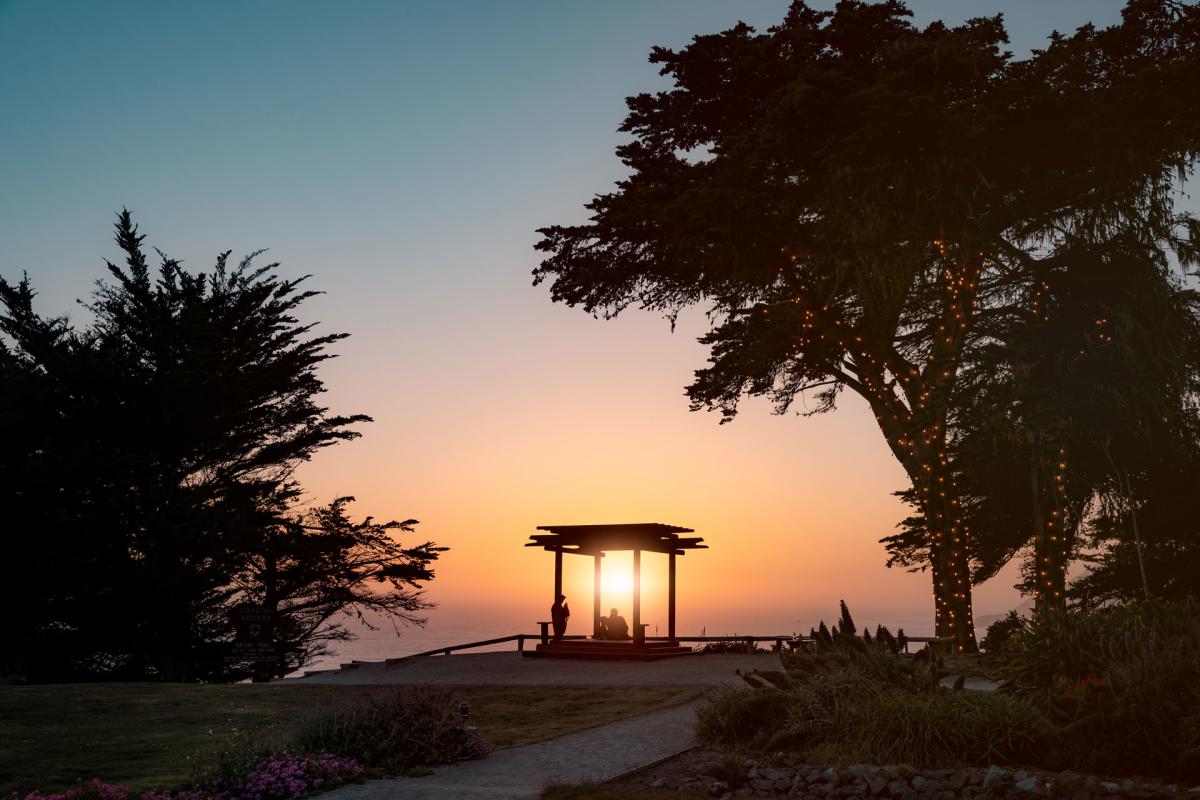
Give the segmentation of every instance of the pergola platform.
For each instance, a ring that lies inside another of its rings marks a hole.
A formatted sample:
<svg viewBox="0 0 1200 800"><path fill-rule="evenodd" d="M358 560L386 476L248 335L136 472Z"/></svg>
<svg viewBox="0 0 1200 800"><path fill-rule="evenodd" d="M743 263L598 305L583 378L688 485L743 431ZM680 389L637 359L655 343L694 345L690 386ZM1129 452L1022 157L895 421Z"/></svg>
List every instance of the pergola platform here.
<svg viewBox="0 0 1200 800"><path fill-rule="evenodd" d="M550 525L537 527L546 533L532 535L526 547L538 547L555 553L554 599L562 595L562 557L564 553L592 556L594 560L594 597L593 638L550 640L546 633L547 623L543 623L543 641L532 650L524 651L527 656L542 657L647 661L692 654L691 648L681 645L675 638L676 557L685 555L688 550L707 549L700 537L680 537L681 533L694 533L692 529L658 523L603 525ZM629 550L633 552L633 602L630 640L597 639L600 629L602 560L606 552ZM641 617L641 552L654 552L668 555L668 636L664 639L647 640Z"/></svg>

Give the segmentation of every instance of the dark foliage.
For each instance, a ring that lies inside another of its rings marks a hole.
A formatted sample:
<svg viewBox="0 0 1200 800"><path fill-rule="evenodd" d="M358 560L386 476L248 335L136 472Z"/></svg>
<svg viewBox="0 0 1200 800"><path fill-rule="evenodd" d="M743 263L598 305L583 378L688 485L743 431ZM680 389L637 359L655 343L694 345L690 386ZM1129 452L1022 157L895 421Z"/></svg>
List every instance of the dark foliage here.
<svg viewBox="0 0 1200 800"><path fill-rule="evenodd" d="M1052 730L1032 704L1013 698L938 688L939 671L931 662L902 659L879 648L864 648L816 655L798 654L786 658L787 671L761 688L727 689L698 711L697 739L706 744L773 752L783 750L799 752L817 763L904 763L928 767L1029 761L1046 753Z"/></svg>
<svg viewBox="0 0 1200 800"><path fill-rule="evenodd" d="M394 774L416 767L444 764L485 757L490 749L479 732L469 725L469 707L448 690L427 686L399 686L383 694L366 694L358 701L325 708L315 712L304 721L295 741L297 748L305 752L324 753L353 757L365 765Z"/></svg>
<svg viewBox="0 0 1200 800"><path fill-rule="evenodd" d="M796 0L780 24L760 33L743 23L719 34L698 36L680 51L657 47L650 56L673 85L665 91L631 97L622 130L633 138L617 149L630 174L611 192L592 199L588 224L543 228L535 282L549 281L552 299L607 317L637 306L673 317L696 304L710 311L710 361L687 390L696 409L716 409L728 420L746 395L767 396L782 413L799 398L815 397L814 412L830 410L844 388L862 395L913 484L914 498L931 525L924 552L934 583L937 634L955 636L960 650L974 649L968 549L949 460L947 419L965 355L989 339L988 320L1026 304L1042 278L1043 263L1082 240L1097 248L1126 237L1192 264L1194 222L1174 208L1174 182L1190 173L1200 142L1200 124L1191 110L1200 98L1200 11L1188 4L1154 0L1130 0L1119 25L1052 36L1046 48L1023 60L1012 59L1000 16L917 28L903 2L844 2L825 12Z"/></svg>
<svg viewBox="0 0 1200 800"><path fill-rule="evenodd" d="M1008 614L996 620L988 626L985 636L981 643L982 649L990 656L1002 655L1013 645L1017 634L1022 630L1025 624L1023 618L1014 611L1010 611Z"/></svg>
<svg viewBox="0 0 1200 800"><path fill-rule="evenodd" d="M1146 582L1151 592L1182 598L1197 583L1187 555L1200 544L1191 521L1191 495L1184 486L1200 457L1197 399L1200 393L1200 300L1157 251L1113 243L1107 252L1076 250L1045 261L1043 279L1024 313L989 322L996 340L975 350L963 373L963 390L955 395L951 416L952 451L976 581L990 578L1013 556L1025 553L1022 589L1036 597L1040 606L1061 607L1067 596L1066 569L1085 543L1106 551L1093 578L1076 587L1074 595L1105 599L1142 593L1132 515L1136 514L1148 540L1162 543L1153 579ZM927 561L925 519L919 514L905 521L899 534L884 539L893 562L918 569ZM903 495L911 505L918 505L911 491ZM1161 555L1179 555L1173 563Z"/></svg>
<svg viewBox="0 0 1200 800"><path fill-rule="evenodd" d="M819 623L818 629L810 630L809 638L812 642L812 649L818 653L825 653L852 650L862 651L866 648L879 648L896 655L908 644L901 628L898 636L893 636L885 626L878 625L873 638L868 628L864 626L861 639L857 632L853 618L846 603L843 599L840 603L840 618L831 631L823 620Z"/></svg>
<svg viewBox="0 0 1200 800"><path fill-rule="evenodd" d="M1063 730L1061 741L1072 766L1076 770L1176 777L1194 781L1200 777L1200 613L1194 603L1171 603L1153 600L1086 613L1073 612L1041 613L1019 629L1006 651L1002 669L1005 691L1034 700Z"/></svg>
<svg viewBox="0 0 1200 800"><path fill-rule="evenodd" d="M407 621L422 605L417 584L432 577L428 567L440 549L428 544L405 549L389 535L415 522L350 523L343 498L325 509L302 512L293 470L324 447L359 436L353 426L370 421L365 415L334 415L319 403L324 388L316 370L344 334L317 335L296 313L316 293L249 256L234 266L224 252L209 272L192 272L163 254L152 268L131 215L123 211L115 227L125 263L108 265L109 280L98 283L82 327L34 312L34 290L27 277L14 285L0 279L0 467L0 501L6 510L0 596L5 608L18 609L7 636L4 672L29 680L112 678L207 680L244 676L252 666L229 662L230 608L247 600L267 605L286 644L272 672L294 669L320 650L322 642L345 635L332 620L339 613L375 608ZM384 593L367 586L380 580L388 584Z"/></svg>

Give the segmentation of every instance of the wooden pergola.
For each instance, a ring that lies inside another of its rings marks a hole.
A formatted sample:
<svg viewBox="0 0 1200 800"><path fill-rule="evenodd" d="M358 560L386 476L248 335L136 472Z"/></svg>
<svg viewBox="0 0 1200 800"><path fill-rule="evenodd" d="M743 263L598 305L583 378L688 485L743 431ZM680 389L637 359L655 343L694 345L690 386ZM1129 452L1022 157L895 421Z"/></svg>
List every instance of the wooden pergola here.
<svg viewBox="0 0 1200 800"><path fill-rule="evenodd" d="M646 552L662 553L668 555L668 640L653 645L654 657L679 654L675 651L690 652L685 648L679 648L676 638L676 557L685 555L688 550L707 549L701 537L681 537L680 534L693 533L692 529L658 523L635 523L599 525L539 525L537 530L546 532L532 535L526 547L539 547L555 554L554 599L562 595L562 559L564 554L591 556L594 560L594 595L593 640L568 642L544 643L537 648L539 654L572 655L579 657L619 657L632 646L636 652L628 655L647 656L644 626L641 621L641 553ZM633 551L632 643L597 640L600 628L602 560L606 552Z"/></svg>

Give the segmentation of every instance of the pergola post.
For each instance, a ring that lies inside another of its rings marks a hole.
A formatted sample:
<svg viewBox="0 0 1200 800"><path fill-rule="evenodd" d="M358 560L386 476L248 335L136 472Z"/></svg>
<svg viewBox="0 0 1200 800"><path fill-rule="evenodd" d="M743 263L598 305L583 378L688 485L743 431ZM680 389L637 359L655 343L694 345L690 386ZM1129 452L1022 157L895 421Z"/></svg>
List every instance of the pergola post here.
<svg viewBox="0 0 1200 800"><path fill-rule="evenodd" d="M601 588L602 554L598 553L594 555L594 625L593 638L598 638L600 631L601 607Z"/></svg>
<svg viewBox="0 0 1200 800"><path fill-rule="evenodd" d="M674 642L676 634L676 554L673 550L669 555L669 578L668 585L669 589L668 606L668 638Z"/></svg>
<svg viewBox="0 0 1200 800"><path fill-rule="evenodd" d="M635 645L644 643L643 631L641 625L640 601L641 597L640 567L641 563L641 549L633 548L633 555L633 638Z"/></svg>
<svg viewBox="0 0 1200 800"><path fill-rule="evenodd" d="M562 578L563 552L561 547L554 548L555 558L554 589L553 603L557 604L562 594Z"/></svg>

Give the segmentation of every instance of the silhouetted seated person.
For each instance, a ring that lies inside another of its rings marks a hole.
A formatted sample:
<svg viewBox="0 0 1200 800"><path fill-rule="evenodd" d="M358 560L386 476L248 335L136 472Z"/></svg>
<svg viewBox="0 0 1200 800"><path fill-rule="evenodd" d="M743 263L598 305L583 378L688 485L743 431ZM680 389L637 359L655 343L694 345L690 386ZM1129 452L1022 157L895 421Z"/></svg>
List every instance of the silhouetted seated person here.
<svg viewBox="0 0 1200 800"><path fill-rule="evenodd" d="M562 640L565 634L567 623L570 613L568 604L564 602L567 598L560 594L551 608L551 619L554 635L554 640L558 641Z"/></svg>
<svg viewBox="0 0 1200 800"><path fill-rule="evenodd" d="M624 618L620 616L617 609L613 607L608 618L601 618L601 626L602 638L613 640L630 640L629 628L628 624Z"/></svg>

